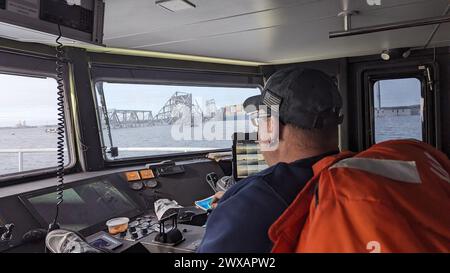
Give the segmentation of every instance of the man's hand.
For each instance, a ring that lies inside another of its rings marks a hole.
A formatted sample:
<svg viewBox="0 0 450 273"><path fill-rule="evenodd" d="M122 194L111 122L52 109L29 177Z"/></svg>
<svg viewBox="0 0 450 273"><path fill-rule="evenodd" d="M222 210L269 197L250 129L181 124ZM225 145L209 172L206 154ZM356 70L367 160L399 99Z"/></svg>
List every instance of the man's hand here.
<svg viewBox="0 0 450 273"><path fill-rule="evenodd" d="M212 201L211 202L211 206L214 210L217 206L217 204L219 201L223 196L225 192L223 191L218 191L214 196Z"/></svg>

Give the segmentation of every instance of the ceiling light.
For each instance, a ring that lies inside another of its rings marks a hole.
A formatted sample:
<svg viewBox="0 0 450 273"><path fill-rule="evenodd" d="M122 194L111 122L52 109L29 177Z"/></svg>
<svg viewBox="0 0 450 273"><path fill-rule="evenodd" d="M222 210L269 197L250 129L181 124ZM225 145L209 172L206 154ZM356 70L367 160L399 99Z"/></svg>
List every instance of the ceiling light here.
<svg viewBox="0 0 450 273"><path fill-rule="evenodd" d="M155 3L160 6L172 12L175 12L188 9L194 8L196 7L194 4L187 0L157 0Z"/></svg>
<svg viewBox="0 0 450 273"><path fill-rule="evenodd" d="M386 61L390 60L391 56L390 55L390 51L388 50L383 50L381 54L381 58Z"/></svg>

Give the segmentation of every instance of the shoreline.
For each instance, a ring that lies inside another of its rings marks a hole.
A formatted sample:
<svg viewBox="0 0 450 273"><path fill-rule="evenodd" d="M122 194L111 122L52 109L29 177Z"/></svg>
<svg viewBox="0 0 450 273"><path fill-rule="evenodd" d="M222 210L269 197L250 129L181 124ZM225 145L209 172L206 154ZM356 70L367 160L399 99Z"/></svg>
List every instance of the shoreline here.
<svg viewBox="0 0 450 273"><path fill-rule="evenodd" d="M38 126L25 126L17 127L13 126L5 127L0 127L0 130L5 129L24 129L41 128L54 128L58 126L56 125L40 125Z"/></svg>

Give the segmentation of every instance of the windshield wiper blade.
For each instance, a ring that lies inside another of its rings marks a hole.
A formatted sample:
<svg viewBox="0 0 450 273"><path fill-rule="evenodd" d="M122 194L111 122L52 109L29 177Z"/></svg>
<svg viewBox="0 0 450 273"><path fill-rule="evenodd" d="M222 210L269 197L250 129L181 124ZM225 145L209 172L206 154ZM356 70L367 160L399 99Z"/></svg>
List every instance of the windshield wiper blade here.
<svg viewBox="0 0 450 273"><path fill-rule="evenodd" d="M97 85L97 89L100 96L101 108L103 115L108 135L110 145L109 149L108 147L103 147L104 152L110 154L112 158L117 157L118 157L119 153L118 151L118 147L114 147L112 137L110 122L107 108L106 103L106 101L103 88L103 84L104 83L100 82L95 85Z"/></svg>

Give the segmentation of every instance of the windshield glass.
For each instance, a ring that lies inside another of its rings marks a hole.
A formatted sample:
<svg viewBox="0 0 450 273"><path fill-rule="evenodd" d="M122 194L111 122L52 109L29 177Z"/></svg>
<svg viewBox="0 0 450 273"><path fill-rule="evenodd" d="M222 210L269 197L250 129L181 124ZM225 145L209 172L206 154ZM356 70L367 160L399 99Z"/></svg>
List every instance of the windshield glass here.
<svg viewBox="0 0 450 273"><path fill-rule="evenodd" d="M53 168L57 165L57 84L55 79L42 77L43 78L24 76L19 76L0 73L0 124L0 177L30 171L35 171L40 169ZM70 157L66 141L65 146L66 151L65 156L66 167L71 164Z"/></svg>
<svg viewBox="0 0 450 273"><path fill-rule="evenodd" d="M417 78L408 78L404 79L397 79L381 80L374 83L374 116L375 138L375 143L393 139L406 139L411 138L419 140L423 139L422 133L423 113L422 115L423 103L423 99L421 94L422 84Z"/></svg>
<svg viewBox="0 0 450 273"><path fill-rule="evenodd" d="M106 158L108 160L157 155L203 151L216 149L231 148L232 142L232 136L234 132L251 132L255 130L245 113L242 105L245 99L251 96L260 94L260 89L256 87L250 88L167 85L132 84L120 83L98 82L96 86L99 115ZM112 147L118 147L118 155L114 156L110 151Z"/></svg>

